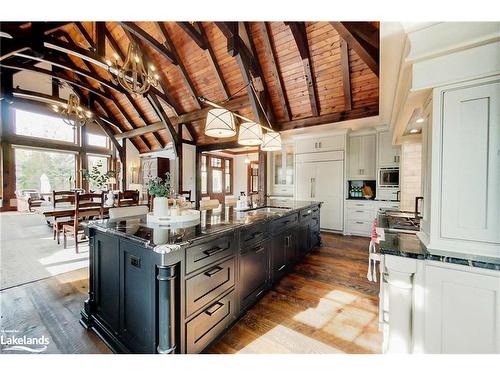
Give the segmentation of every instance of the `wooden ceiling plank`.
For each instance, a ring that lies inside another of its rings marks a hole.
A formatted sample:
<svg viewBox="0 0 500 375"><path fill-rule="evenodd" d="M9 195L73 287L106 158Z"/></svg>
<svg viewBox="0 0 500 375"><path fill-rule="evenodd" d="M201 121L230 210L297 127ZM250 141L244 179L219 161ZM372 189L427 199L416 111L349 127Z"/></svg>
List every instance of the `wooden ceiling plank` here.
<svg viewBox="0 0 500 375"><path fill-rule="evenodd" d="M97 49L94 41L81 22L76 22L74 23L78 30L90 47L91 48L95 51Z"/></svg>
<svg viewBox="0 0 500 375"><path fill-rule="evenodd" d="M379 77L379 49L373 46L361 37L360 37L356 27L357 22L330 22L330 23L338 33L359 56L376 76Z"/></svg>
<svg viewBox="0 0 500 375"><path fill-rule="evenodd" d="M344 100L345 106L345 110L351 110L352 108L351 87L350 83L349 60L348 45L346 41L342 38L341 39L340 45L341 51L341 65L343 86Z"/></svg>
<svg viewBox="0 0 500 375"><path fill-rule="evenodd" d="M289 26L302 59L305 77L309 96L312 114L314 117L319 116L319 105L316 90L315 80L311 68L311 61L305 25L305 22L284 22Z"/></svg>
<svg viewBox="0 0 500 375"><path fill-rule="evenodd" d="M174 57L177 62L178 68L187 86L196 107L199 109L201 108L201 103L198 98L199 96L197 92L193 82L190 77L176 49L176 48L169 35L168 32L162 22L155 22L158 27L165 40L165 43Z"/></svg>
<svg viewBox="0 0 500 375"><path fill-rule="evenodd" d="M206 51L209 62L216 74L217 81L223 93L225 99L229 99L229 90L223 76L222 72L218 63L212 47L211 46L206 35L206 32L201 22L198 22L197 24L201 34L203 38L206 42Z"/></svg>
<svg viewBox="0 0 500 375"><path fill-rule="evenodd" d="M177 65L178 63L175 57L172 52L166 49L165 47L149 34L142 29L133 22L118 22L121 26L136 37L140 39L172 63L172 64Z"/></svg>
<svg viewBox="0 0 500 375"><path fill-rule="evenodd" d="M264 48L264 52L268 58L271 68L271 75L276 83L279 98L285 118L288 122L291 118L291 112L288 100L286 94L284 83L277 64L276 63L275 55L269 34L267 22L259 22L257 23L262 35Z"/></svg>
<svg viewBox="0 0 500 375"><path fill-rule="evenodd" d="M201 30L199 23L197 23L198 30L194 25L189 22L177 22L177 23L182 30L188 34L191 38L201 49L206 50L208 49L208 43L206 38Z"/></svg>

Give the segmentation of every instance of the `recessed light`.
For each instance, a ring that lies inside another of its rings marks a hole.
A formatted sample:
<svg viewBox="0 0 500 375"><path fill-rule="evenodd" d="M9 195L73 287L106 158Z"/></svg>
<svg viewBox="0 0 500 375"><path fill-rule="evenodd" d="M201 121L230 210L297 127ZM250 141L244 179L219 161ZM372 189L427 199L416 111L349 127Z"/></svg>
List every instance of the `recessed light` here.
<svg viewBox="0 0 500 375"><path fill-rule="evenodd" d="M417 119L416 122L417 123L423 123L425 121L424 118L421 117Z"/></svg>
<svg viewBox="0 0 500 375"><path fill-rule="evenodd" d="M412 134L417 133L419 132L419 129L412 129L411 128L410 133L414 133Z"/></svg>

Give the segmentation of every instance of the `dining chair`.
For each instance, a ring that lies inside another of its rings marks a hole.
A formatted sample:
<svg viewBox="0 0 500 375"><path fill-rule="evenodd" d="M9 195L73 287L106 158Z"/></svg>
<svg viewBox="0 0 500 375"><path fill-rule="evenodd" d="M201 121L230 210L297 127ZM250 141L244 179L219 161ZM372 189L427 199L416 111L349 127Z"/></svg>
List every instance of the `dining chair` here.
<svg viewBox="0 0 500 375"><path fill-rule="evenodd" d="M191 201L191 190L187 190L185 191L180 191L179 194L181 196L186 197L184 198L188 201Z"/></svg>
<svg viewBox="0 0 500 375"><path fill-rule="evenodd" d="M75 240L75 252L78 253L78 234L84 234L82 223L85 220L90 220L98 218L103 219L103 210L105 198L104 197L104 193L99 194L93 193L80 194L76 191L75 196L75 212L73 220L71 223L63 225L63 247L66 248L68 235L72 235Z"/></svg>
<svg viewBox="0 0 500 375"><path fill-rule="evenodd" d="M72 191L57 191L53 190L52 193L51 202L54 208L59 204L73 204L75 200L75 193ZM67 217L63 217L55 218L52 224L53 230L53 239L56 240L57 238L57 244L60 244L60 234L65 224L70 224L74 221L72 215Z"/></svg>
<svg viewBox="0 0 500 375"><path fill-rule="evenodd" d="M149 210L148 206L144 205L139 205L135 206L120 207L110 208L109 211L109 218L112 219L117 219L131 217L135 216L146 215L147 214Z"/></svg>
<svg viewBox="0 0 500 375"><path fill-rule="evenodd" d="M218 199L204 199L200 200L200 210L205 210L214 209L219 207L220 203Z"/></svg>
<svg viewBox="0 0 500 375"><path fill-rule="evenodd" d="M118 192L118 204L117 202L118 207L133 206L137 206L139 203L139 191L135 190L126 190L122 192Z"/></svg>

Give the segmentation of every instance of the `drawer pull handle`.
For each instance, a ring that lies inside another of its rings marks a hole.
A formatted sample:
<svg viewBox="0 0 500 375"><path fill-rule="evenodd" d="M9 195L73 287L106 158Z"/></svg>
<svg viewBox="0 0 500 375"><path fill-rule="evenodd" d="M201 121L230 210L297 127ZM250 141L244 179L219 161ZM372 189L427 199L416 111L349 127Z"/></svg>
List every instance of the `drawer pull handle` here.
<svg viewBox="0 0 500 375"><path fill-rule="evenodd" d="M260 296L264 291L265 290L261 290L261 291L258 292L260 293L257 293L256 298Z"/></svg>
<svg viewBox="0 0 500 375"><path fill-rule="evenodd" d="M255 252L257 254L263 251L264 249L264 247L262 247L258 248Z"/></svg>
<svg viewBox="0 0 500 375"><path fill-rule="evenodd" d="M222 251L226 250L226 248L219 247L217 246L203 251L203 253L210 257Z"/></svg>
<svg viewBox="0 0 500 375"><path fill-rule="evenodd" d="M254 239L263 235L263 233L261 232L253 232L249 237L244 240L246 241L250 241Z"/></svg>
<svg viewBox="0 0 500 375"><path fill-rule="evenodd" d="M286 265L285 264L283 265L280 267L279 267L278 271L280 271L284 269Z"/></svg>
<svg viewBox="0 0 500 375"><path fill-rule="evenodd" d="M225 305L220 302L217 302L217 303L213 305L205 311L206 314L210 316L211 316L221 308Z"/></svg>
<svg viewBox="0 0 500 375"><path fill-rule="evenodd" d="M218 266L215 267L209 270L204 273L206 276L211 277L216 274L223 270L223 268Z"/></svg>
<svg viewBox="0 0 500 375"><path fill-rule="evenodd" d="M364 224L364 222L362 222L356 221L357 224Z"/></svg>
<svg viewBox="0 0 500 375"><path fill-rule="evenodd" d="M356 210L356 212L361 213L365 212L361 210Z"/></svg>

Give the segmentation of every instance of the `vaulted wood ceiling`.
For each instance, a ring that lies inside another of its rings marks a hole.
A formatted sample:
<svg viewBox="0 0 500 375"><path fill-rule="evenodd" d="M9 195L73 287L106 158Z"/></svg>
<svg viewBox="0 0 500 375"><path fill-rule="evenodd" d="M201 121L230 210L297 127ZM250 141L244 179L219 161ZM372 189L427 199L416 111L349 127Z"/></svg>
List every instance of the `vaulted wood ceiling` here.
<svg viewBox="0 0 500 375"><path fill-rule="evenodd" d="M3 37L0 66L3 70L33 70L69 84L83 97L91 100L94 110L103 119L102 123L118 136L151 124L148 132L130 138L141 153L156 150L181 137L202 145L228 141L205 136L203 131L206 107L198 97L203 96L214 102L222 102L246 117L263 119L254 95L245 85L249 80L253 81L268 116L276 130L285 130L377 115L379 98L378 60L379 38L379 22L206 22L75 22L71 23L2 23L0 30L15 36L9 45ZM134 97L112 82L104 62L117 54L122 61L131 40L137 40L147 59L159 69L161 84L144 97ZM53 66L52 72L43 71L33 65L43 60ZM19 40L27 42L25 50Z"/></svg>

